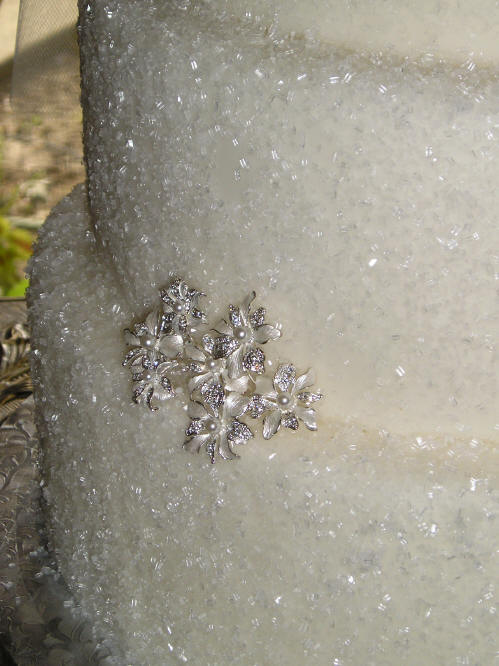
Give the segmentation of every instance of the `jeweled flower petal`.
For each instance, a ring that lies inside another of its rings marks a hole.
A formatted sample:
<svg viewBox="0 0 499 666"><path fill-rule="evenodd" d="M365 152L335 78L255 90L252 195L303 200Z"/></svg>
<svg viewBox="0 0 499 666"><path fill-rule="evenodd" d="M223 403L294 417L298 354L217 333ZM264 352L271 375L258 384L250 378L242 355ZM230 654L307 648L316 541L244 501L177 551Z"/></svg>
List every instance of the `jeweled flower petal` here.
<svg viewBox="0 0 499 666"><path fill-rule="evenodd" d="M237 393L229 393L225 400L225 406L227 414L231 417L237 418L241 416L246 410L248 406L249 402L249 398L241 395Z"/></svg>
<svg viewBox="0 0 499 666"><path fill-rule="evenodd" d="M209 444L210 434L202 434L196 435L189 439L184 442L184 448L189 451L199 453L201 449Z"/></svg>
<svg viewBox="0 0 499 666"><path fill-rule="evenodd" d="M163 318L163 327L167 333L171 333L180 334L188 338L200 323L205 320L205 315L197 306L198 299L205 294L190 287L180 278L174 277L169 285L160 291L160 296L163 302L164 317Z"/></svg>
<svg viewBox="0 0 499 666"><path fill-rule="evenodd" d="M250 428L244 423L236 419L232 422L232 426L228 434L229 441L236 443L242 443L247 441L253 437L253 434Z"/></svg>
<svg viewBox="0 0 499 666"><path fill-rule="evenodd" d="M264 323L266 313L266 309L263 307L259 307L251 314L250 319L251 326L254 328L260 328Z"/></svg>
<svg viewBox="0 0 499 666"><path fill-rule="evenodd" d="M203 346L206 352L210 354L213 354L215 343L214 337L208 334L204 334L206 335L203 335L202 340Z"/></svg>
<svg viewBox="0 0 499 666"><path fill-rule="evenodd" d="M193 436L199 434L203 428L203 424L201 420L202 419L196 418L191 421L191 422L185 432L187 436Z"/></svg>
<svg viewBox="0 0 499 666"><path fill-rule="evenodd" d="M244 375L245 369L243 363L243 358L244 350L242 347L238 347L234 352L230 354L227 360L227 366L228 374L231 379L239 378Z"/></svg>
<svg viewBox="0 0 499 666"><path fill-rule="evenodd" d="M280 425L281 419L281 414L280 410L271 411L265 418L263 425L263 435L264 439L270 439L278 430Z"/></svg>
<svg viewBox="0 0 499 666"><path fill-rule="evenodd" d="M264 373L265 369L265 354L261 349L257 348L252 348L244 355L243 362L243 367L249 372L253 372L260 375Z"/></svg>
<svg viewBox="0 0 499 666"><path fill-rule="evenodd" d="M281 333L279 329L269 324L265 324L260 326L255 329L254 338L256 343L263 344L271 340L275 340L280 337Z"/></svg>
<svg viewBox="0 0 499 666"><path fill-rule="evenodd" d="M291 364L281 364L277 370L274 377L274 386L276 390L284 392L289 392L293 387L295 382L296 372L295 367Z"/></svg>
<svg viewBox="0 0 499 666"><path fill-rule="evenodd" d="M293 412L287 412L282 414L281 419L281 426L294 430L297 430L299 426L298 420L296 416Z"/></svg>
<svg viewBox="0 0 499 666"><path fill-rule="evenodd" d="M240 308L230 305L229 308L229 318L230 322L233 327L240 327L243 325L243 321Z"/></svg>
<svg viewBox="0 0 499 666"><path fill-rule="evenodd" d="M225 387L228 392L234 392L242 394L246 393L250 384L250 377L247 375L243 375L233 379L226 379L225 383Z"/></svg>
<svg viewBox="0 0 499 666"><path fill-rule="evenodd" d="M310 369L305 373L296 379L295 389L297 392L301 390L314 384L315 380L315 373Z"/></svg>
<svg viewBox="0 0 499 666"><path fill-rule="evenodd" d="M173 358L181 353L183 349L183 340L182 336L173 334L174 335L164 335L159 339L157 347L160 352L166 356Z"/></svg>
<svg viewBox="0 0 499 666"><path fill-rule="evenodd" d="M236 453L232 450L230 442L227 431L220 434L215 443L216 447L216 451L222 458L226 460L230 460L238 457ZM215 461L215 451L211 454L212 462L213 464Z"/></svg>
<svg viewBox="0 0 499 666"><path fill-rule="evenodd" d="M308 429L313 431L317 430L317 425L315 415L315 410L310 408L308 409L302 408L304 407L296 406L295 411L296 417L302 421Z"/></svg>
<svg viewBox="0 0 499 666"><path fill-rule="evenodd" d="M204 405L210 414L217 416L220 408L224 403L225 395L225 389L221 383L213 382L207 382L202 386L200 391Z"/></svg>
<svg viewBox="0 0 499 666"><path fill-rule="evenodd" d="M250 399L248 404L247 411L251 418L257 419L261 417L266 410L266 404L263 398L260 394L254 394Z"/></svg>
<svg viewBox="0 0 499 666"><path fill-rule="evenodd" d="M133 333L128 329L125 329L124 333L125 343L129 346L139 346L140 344L140 338Z"/></svg>
<svg viewBox="0 0 499 666"><path fill-rule="evenodd" d="M214 340L213 352L212 352L215 359L228 357L239 348L240 344L237 340L227 335L223 335L218 337Z"/></svg>
<svg viewBox="0 0 499 666"><path fill-rule="evenodd" d="M322 393L318 392L303 391L297 394L298 399L306 405L308 406L318 401L323 398Z"/></svg>

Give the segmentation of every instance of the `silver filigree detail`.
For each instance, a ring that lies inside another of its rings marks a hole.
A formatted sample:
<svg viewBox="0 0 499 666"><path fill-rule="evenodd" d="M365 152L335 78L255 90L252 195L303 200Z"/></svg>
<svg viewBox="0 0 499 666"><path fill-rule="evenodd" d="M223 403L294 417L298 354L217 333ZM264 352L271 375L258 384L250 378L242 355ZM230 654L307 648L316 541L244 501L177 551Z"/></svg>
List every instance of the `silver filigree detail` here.
<svg viewBox="0 0 499 666"><path fill-rule="evenodd" d="M319 393L314 393L302 391L314 384L314 376L311 370L297 377L294 365L290 364L281 364L276 371L271 386L263 387L264 382L260 382L257 386L260 392L257 396L257 403L260 414L268 412L264 419L263 428L263 435L265 439L269 439L282 427L297 431L300 420L310 430L317 430L315 410L310 407L311 402L316 402L323 396Z"/></svg>
<svg viewBox="0 0 499 666"><path fill-rule="evenodd" d="M203 343L204 349L195 348L196 359L191 366L191 377L188 383L189 394L193 395L196 391L202 391L205 384L222 383L227 392L237 392L243 394L247 392L251 380L249 376L245 374L238 378L233 379L229 378L227 370L227 362L224 357L216 358L213 353L213 347L210 343L213 339L209 336L203 336Z"/></svg>
<svg viewBox="0 0 499 666"><path fill-rule="evenodd" d="M198 301L201 296L205 295L201 292L188 286L181 278L174 277L171 283L165 288L161 290L160 295L163 302L163 326L168 333L178 334L188 338L199 329L200 324L206 320L206 316L198 307Z"/></svg>
<svg viewBox="0 0 499 666"><path fill-rule="evenodd" d="M228 306L228 320L223 320L208 333L203 334L201 324L205 324L206 316L198 307L198 300L204 293L190 287L180 278L174 277L169 285L161 291L162 309L153 310L144 320L125 332L125 339L129 347L122 364L131 370L133 385L133 400L156 411L160 403L175 397L177 387L183 397L187 396L190 422L186 430L185 450L206 451L214 463L217 457L227 459L238 457L233 448L250 440L254 435L244 418L263 419L263 437L269 440L280 428L297 429L301 420L310 431L317 428L313 404L322 398L321 392L306 390L314 383L311 371L298 377L293 364L280 364L272 379L265 376L265 355L260 346L281 336L280 327L265 323L266 309L261 306L252 311L251 306L256 292L251 292L239 306Z"/></svg>
<svg viewBox="0 0 499 666"><path fill-rule="evenodd" d="M181 335L164 333L162 315L157 309L148 314L144 322L137 323L132 330L125 329L125 341L131 348L126 355L122 365L131 367L132 372L137 365L145 368L152 367L155 362L160 362L169 358L173 358L182 353L184 346L184 341Z"/></svg>
<svg viewBox="0 0 499 666"><path fill-rule="evenodd" d="M251 313L251 305L256 296L254 290L244 300L240 306L229 305L229 315L228 320L222 320L215 330L219 335L213 339L213 353L216 358L226 358L229 378L237 378L242 376L247 372L262 375L265 370L265 353L257 345L266 343L270 340L275 340L281 335L279 327L265 323L265 308L261 307Z"/></svg>
<svg viewBox="0 0 499 666"><path fill-rule="evenodd" d="M232 447L246 442L253 437L253 433L247 425L238 420L246 409L248 400L235 393L230 393L216 409L216 413L209 406L196 402L191 403L189 411L192 420L186 431L187 438L184 443L184 448L189 451L198 452L203 449L207 450L213 464L217 454L224 459L232 459L239 456Z"/></svg>
<svg viewBox="0 0 499 666"><path fill-rule="evenodd" d="M247 411L250 416L255 419L259 419L264 413L266 411L271 408L271 403L269 403L264 399L262 395L254 394L250 399L248 406Z"/></svg>
<svg viewBox="0 0 499 666"><path fill-rule="evenodd" d="M174 359L161 362L154 362L151 367L145 367L139 372L133 375L134 384L133 399L135 403L145 403L151 411L157 411L158 406L152 403L153 398L157 400L162 401L175 397L175 391L172 384L172 375L180 375L186 372L185 366L179 361Z"/></svg>

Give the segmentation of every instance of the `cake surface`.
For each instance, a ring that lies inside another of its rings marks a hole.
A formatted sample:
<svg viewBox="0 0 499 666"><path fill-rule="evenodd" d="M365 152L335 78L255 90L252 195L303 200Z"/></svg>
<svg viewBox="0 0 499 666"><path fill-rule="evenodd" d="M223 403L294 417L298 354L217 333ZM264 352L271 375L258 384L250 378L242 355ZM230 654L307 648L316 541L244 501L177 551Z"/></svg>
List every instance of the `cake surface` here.
<svg viewBox="0 0 499 666"><path fill-rule="evenodd" d="M333 52L330 46L297 38L271 38L252 23L222 22L210 14L146 1L122 11L110 2L83 20L83 90L86 154L93 225L113 272L137 308L154 301L171 270L213 295L215 308L240 299L253 288L286 331L279 352L298 363L320 368L319 384L330 399L330 414L343 418L353 416L370 426L423 436L433 431L493 438L497 422L499 361L495 344L498 328L496 279L498 146L496 134L498 81L494 71L366 57Z"/></svg>
<svg viewBox="0 0 499 666"><path fill-rule="evenodd" d="M52 538L63 575L95 625L96 637L114 638L118 664L299 664L403 664L491 663L497 651L496 616L498 567L494 527L499 508L497 447L479 440L400 437L367 430L354 423L320 422L318 433L280 432L268 442L257 438L242 449L240 460L211 464L207 455L194 456L181 449L187 417L172 401L158 414L131 404L128 371L120 366L123 355L122 331L134 313L112 279L91 233L83 188L62 202L44 227L32 269L34 291L39 295L31 310L41 434L46 446L44 463L46 496L50 509Z"/></svg>
<svg viewBox="0 0 499 666"><path fill-rule="evenodd" d="M493 69L388 55L375 57L332 47L324 37L287 34L288 23L269 30L265 18L243 17L236 2L231 16L225 4L143 2L82 3L81 42L88 189L80 187L61 203L44 226L31 267L31 318L39 427L45 444L46 491L55 546L63 574L100 634L114 637L120 664L300 664L490 663L497 653L495 585L499 571L491 526L498 510L497 474L498 336L497 295L497 77ZM126 349L122 330L143 319L173 272L208 294L204 306L214 320L254 289L270 320L283 324L282 340L268 344L269 357L294 362L302 372L312 365L325 396L319 412L319 432L280 432L268 442L258 436L244 447L239 460L211 465L208 457L182 451L188 417L178 402L168 401L157 414L132 403L130 373L121 365Z"/></svg>

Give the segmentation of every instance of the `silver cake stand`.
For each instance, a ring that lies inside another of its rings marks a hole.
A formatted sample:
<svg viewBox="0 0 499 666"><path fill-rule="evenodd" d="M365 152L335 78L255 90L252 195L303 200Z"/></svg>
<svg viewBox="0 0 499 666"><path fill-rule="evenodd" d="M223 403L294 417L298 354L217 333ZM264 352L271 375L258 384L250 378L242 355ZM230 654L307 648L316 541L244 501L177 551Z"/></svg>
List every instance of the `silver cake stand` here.
<svg viewBox="0 0 499 666"><path fill-rule="evenodd" d="M0 664L23 666L38 664L46 666L117 664L104 640L99 640L93 634L91 625L73 599L57 569L55 559L48 549L44 527L43 492L40 471L40 446L36 431L29 366L29 334L26 323L26 306L23 300L0 300Z"/></svg>

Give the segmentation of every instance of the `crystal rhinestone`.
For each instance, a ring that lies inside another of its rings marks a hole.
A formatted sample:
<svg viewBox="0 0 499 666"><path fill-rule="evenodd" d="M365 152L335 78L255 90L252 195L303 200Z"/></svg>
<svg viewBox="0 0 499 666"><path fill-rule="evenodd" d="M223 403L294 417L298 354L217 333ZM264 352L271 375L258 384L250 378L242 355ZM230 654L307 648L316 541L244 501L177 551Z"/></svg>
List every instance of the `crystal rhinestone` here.
<svg viewBox="0 0 499 666"><path fill-rule="evenodd" d="M279 367L274 378L274 385L283 392L289 391L292 387L294 383L296 375L296 370L292 364L284 364Z"/></svg>
<svg viewBox="0 0 499 666"><path fill-rule="evenodd" d="M186 430L186 435L189 436L197 435L202 429L202 425L203 425L200 419L194 419L189 425L187 429Z"/></svg>
<svg viewBox="0 0 499 666"><path fill-rule="evenodd" d="M252 314L250 319L253 327L256 328L264 324L266 310L264 307L260 307Z"/></svg>
<svg viewBox="0 0 499 666"><path fill-rule="evenodd" d="M312 392L308 391L305 391L298 393L298 399L303 402L308 406L315 402L316 402L322 398L322 394L317 392L317 393Z"/></svg>
<svg viewBox="0 0 499 666"><path fill-rule="evenodd" d="M192 317L196 318L197 319L203 319L205 316L203 312L197 308L193 308L191 312Z"/></svg>
<svg viewBox="0 0 499 666"><path fill-rule="evenodd" d="M165 376L166 377L162 377L161 382L161 386L166 390L174 396L174 392L169 378Z"/></svg>
<svg viewBox="0 0 499 666"><path fill-rule="evenodd" d="M215 339L214 344L213 351L213 355L216 359L223 358L227 358L234 351L239 347L239 342L233 338L227 335L223 335Z"/></svg>
<svg viewBox="0 0 499 666"><path fill-rule="evenodd" d="M265 370L264 361L265 363L265 355L261 349L256 348L250 350L244 357L243 361L243 365L246 370L253 372L257 374L263 374Z"/></svg>
<svg viewBox="0 0 499 666"><path fill-rule="evenodd" d="M256 394L251 397L247 410L252 418L257 419L263 414L266 408L265 403L261 395Z"/></svg>
<svg viewBox="0 0 499 666"><path fill-rule="evenodd" d="M223 385L218 383L207 382L202 386L201 391L202 396L205 403L210 406L215 413L218 409L224 402L225 393Z"/></svg>
<svg viewBox="0 0 499 666"><path fill-rule="evenodd" d="M239 327L241 326L243 322L242 321L241 312L239 307L234 307L233 305L229 305L229 316L231 324L235 327Z"/></svg>
<svg viewBox="0 0 499 666"><path fill-rule="evenodd" d="M215 346L215 342L212 336L205 334L202 338L203 345L206 351L211 354L213 351Z"/></svg>
<svg viewBox="0 0 499 666"><path fill-rule="evenodd" d="M247 425L237 420L234 420L230 431L228 436L231 441L246 441L253 437L253 433Z"/></svg>
<svg viewBox="0 0 499 666"><path fill-rule="evenodd" d="M289 428L293 430L297 430L299 426L299 425L298 421L294 413L290 413L283 415L283 416L281 420L281 426Z"/></svg>

